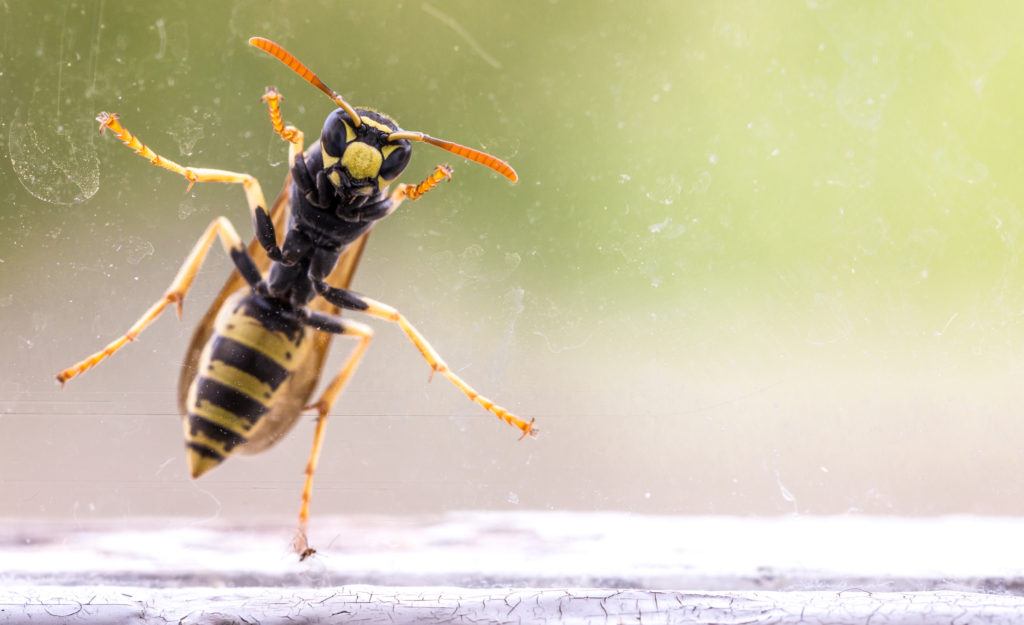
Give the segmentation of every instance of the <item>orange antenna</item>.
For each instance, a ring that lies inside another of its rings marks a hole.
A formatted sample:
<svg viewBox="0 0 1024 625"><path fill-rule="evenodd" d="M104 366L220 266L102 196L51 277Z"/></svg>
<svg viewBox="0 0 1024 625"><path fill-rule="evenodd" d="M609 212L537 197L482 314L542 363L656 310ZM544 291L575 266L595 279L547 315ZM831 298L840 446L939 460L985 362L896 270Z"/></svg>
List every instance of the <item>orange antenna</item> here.
<svg viewBox="0 0 1024 625"><path fill-rule="evenodd" d="M328 87L317 75L290 53L276 43L263 37L251 37L247 43L273 56L326 95L338 106L346 111L350 116L354 125L358 127L362 124L361 118L352 106L347 103L339 94Z"/></svg>
<svg viewBox="0 0 1024 625"><path fill-rule="evenodd" d="M487 167L504 176L512 182L518 182L518 176L514 169L506 162L490 154L449 141L435 138L420 132L402 131L392 132L388 137L389 141L403 140L425 142Z"/></svg>

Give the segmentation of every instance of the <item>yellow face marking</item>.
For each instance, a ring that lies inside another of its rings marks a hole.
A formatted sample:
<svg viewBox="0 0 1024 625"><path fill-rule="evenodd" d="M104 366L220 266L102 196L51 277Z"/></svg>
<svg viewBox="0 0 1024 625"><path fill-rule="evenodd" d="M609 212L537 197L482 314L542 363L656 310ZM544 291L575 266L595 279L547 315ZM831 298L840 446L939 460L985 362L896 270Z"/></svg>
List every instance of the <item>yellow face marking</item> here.
<svg viewBox="0 0 1024 625"><path fill-rule="evenodd" d="M342 164L354 178L360 179L373 178L377 177L383 158L381 152L365 143L357 141L348 144L341 160Z"/></svg>
<svg viewBox="0 0 1024 625"><path fill-rule="evenodd" d="M346 143L352 142L356 137L356 133L353 127L348 123L343 121L345 127L346 133ZM371 121L373 120L365 120L364 118L363 122Z"/></svg>
<svg viewBox="0 0 1024 625"><path fill-rule="evenodd" d="M325 170L330 168L340 160L340 157L330 155L325 148L321 150L323 165ZM341 182L340 177L337 171L331 171L328 175L329 180L333 183L335 187L340 187ZM347 123L345 128L348 128Z"/></svg>
<svg viewBox="0 0 1024 625"><path fill-rule="evenodd" d="M396 131L391 128L381 123L369 118L364 116L362 119L363 123L380 131L386 134L389 134Z"/></svg>

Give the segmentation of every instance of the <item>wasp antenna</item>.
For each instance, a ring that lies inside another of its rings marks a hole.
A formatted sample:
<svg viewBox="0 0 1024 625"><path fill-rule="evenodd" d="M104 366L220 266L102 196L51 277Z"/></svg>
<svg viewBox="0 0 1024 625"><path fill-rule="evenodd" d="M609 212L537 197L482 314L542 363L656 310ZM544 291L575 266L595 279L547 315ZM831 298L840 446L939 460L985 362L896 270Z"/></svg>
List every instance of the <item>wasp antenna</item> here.
<svg viewBox="0 0 1024 625"><path fill-rule="evenodd" d="M352 106L347 103L342 96L330 88L312 71L294 56L278 44L268 39L261 37L252 37L247 41L250 45L259 49L276 58L304 79L329 97L338 106L345 110L351 116L354 126L360 126L362 122L361 118Z"/></svg>
<svg viewBox="0 0 1024 625"><path fill-rule="evenodd" d="M449 141L435 138L420 132L398 131L389 135L389 141L405 140L425 142L487 167L502 175L515 184L518 180L518 176L514 169L506 162L496 157L481 151Z"/></svg>

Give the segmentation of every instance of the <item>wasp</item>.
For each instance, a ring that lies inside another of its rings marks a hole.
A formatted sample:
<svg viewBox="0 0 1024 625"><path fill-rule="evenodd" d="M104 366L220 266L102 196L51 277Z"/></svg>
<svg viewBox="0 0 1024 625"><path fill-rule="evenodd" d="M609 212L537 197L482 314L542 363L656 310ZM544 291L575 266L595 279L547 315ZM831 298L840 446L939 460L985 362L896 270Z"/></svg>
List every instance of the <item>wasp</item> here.
<svg viewBox="0 0 1024 625"><path fill-rule="evenodd" d="M62 385L106 359L134 340L172 304L181 319L183 301L214 241L218 239L236 267L195 330L185 357L178 385L178 408L182 417L188 467L193 479L205 474L233 454L253 454L269 448L289 432L305 410L316 410L316 426L306 469L294 548L302 560L316 552L306 539L313 482L330 411L364 357L375 332L366 324L339 316L342 308L395 324L417 348L434 373L442 375L470 399L526 436L537 434L532 421L523 420L482 395L452 371L426 339L397 308L349 290L370 230L407 200L417 200L453 174L448 166L440 165L420 183L391 186L409 165L414 141L429 144L490 168L514 183L519 178L509 163L481 151L425 134L401 129L392 118L374 109L353 107L283 47L263 37L252 37L248 44L274 57L330 98L337 108L327 115L318 141L305 149L303 131L283 121L280 92L269 86L263 96L274 132L288 144L289 172L282 191L269 209L259 183L251 174L184 166L157 154L124 127L115 113L99 114L100 132L110 130L123 144L151 163L186 178L190 189L197 183L216 182L242 185L256 236L247 247L227 217L216 217L200 237L164 294L122 335L102 349L56 374ZM318 384L332 336L352 337L357 345L314 403L308 402Z"/></svg>

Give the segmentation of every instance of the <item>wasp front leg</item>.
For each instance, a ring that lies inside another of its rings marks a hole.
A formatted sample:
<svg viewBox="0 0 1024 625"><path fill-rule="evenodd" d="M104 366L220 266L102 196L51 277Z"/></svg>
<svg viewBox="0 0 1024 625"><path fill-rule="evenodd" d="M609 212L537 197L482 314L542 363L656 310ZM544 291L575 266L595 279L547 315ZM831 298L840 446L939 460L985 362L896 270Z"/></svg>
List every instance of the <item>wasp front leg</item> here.
<svg viewBox="0 0 1024 625"><path fill-rule="evenodd" d="M182 303L214 241L219 238L225 250L233 260L240 273L250 285L254 286L260 282L261 276L259 270L243 245L237 232L229 221L222 216L212 222L197 242L164 295L146 311L126 333L110 343L104 348L57 374L56 378L62 384L95 366L118 351L123 346L132 341L163 313L168 305L175 304L179 318L181 317Z"/></svg>
<svg viewBox="0 0 1024 625"><path fill-rule="evenodd" d="M374 221L382 219L393 213L406 200L417 200L437 186L440 182L451 179L453 171L447 164L436 166L435 170L422 181L416 185L400 184L386 199L370 204L365 204L354 211L357 220ZM305 170L304 163L300 162L300 167L293 168L293 177L297 180L303 178L312 179ZM303 183L298 182L300 189Z"/></svg>
<svg viewBox="0 0 1024 625"><path fill-rule="evenodd" d="M392 211L396 208L405 200L417 200L425 194L433 189L443 181L451 180L453 172L452 168L446 164L442 164L436 166L433 172L417 185L400 184L390 196L390 199L393 204Z"/></svg>
<svg viewBox="0 0 1024 625"><path fill-rule="evenodd" d="M304 146L304 136L301 130L291 125L286 125L283 120L279 103L284 99L275 87L267 87L261 100L267 104L269 116L275 133L289 143L289 168L294 166L296 158L302 154Z"/></svg>
<svg viewBox="0 0 1024 625"><path fill-rule="evenodd" d="M241 184L245 192L259 242L272 260L281 260L281 252L277 244L276 233L273 221L267 211L267 204L258 180L249 174L216 169L187 167L160 156L142 142L121 124L116 114L103 112L96 118L100 123L101 132L109 128L123 144L154 165L181 175L189 181L189 190L196 182L215 182Z"/></svg>
<svg viewBox="0 0 1024 625"><path fill-rule="evenodd" d="M319 400L306 408L317 408L318 414L312 447L305 471L306 477L302 493L298 530L293 545L302 560L314 554L315 550L308 543L307 530L314 475L322 448L328 416L331 408L356 370L368 349L373 336L373 330L365 324L319 313L309 313L305 321L306 324L319 330L359 339L359 342L342 367L340 371L326 388Z"/></svg>

